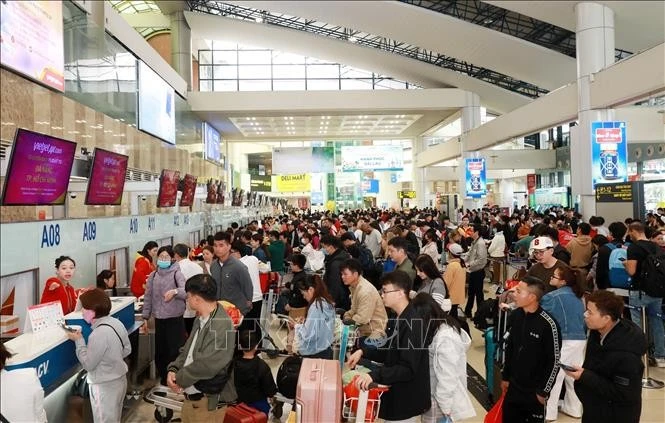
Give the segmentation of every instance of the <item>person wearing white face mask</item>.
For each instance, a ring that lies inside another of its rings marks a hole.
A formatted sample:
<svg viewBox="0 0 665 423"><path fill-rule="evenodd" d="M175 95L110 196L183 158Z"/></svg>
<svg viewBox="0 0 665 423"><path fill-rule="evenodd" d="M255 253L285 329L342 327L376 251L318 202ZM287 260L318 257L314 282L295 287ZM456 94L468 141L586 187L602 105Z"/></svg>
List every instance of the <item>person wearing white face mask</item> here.
<svg viewBox="0 0 665 423"><path fill-rule="evenodd" d="M93 417L95 423L109 422L121 422L123 403L127 386L127 375L128 367L124 360L131 352L131 346L125 326L117 319L109 315L111 308L110 298L100 288L85 291L79 298L82 306L83 319L93 327L87 343L83 338L80 330L73 332L67 332L67 337L76 343L76 355L82 366L88 372L87 379Z"/></svg>

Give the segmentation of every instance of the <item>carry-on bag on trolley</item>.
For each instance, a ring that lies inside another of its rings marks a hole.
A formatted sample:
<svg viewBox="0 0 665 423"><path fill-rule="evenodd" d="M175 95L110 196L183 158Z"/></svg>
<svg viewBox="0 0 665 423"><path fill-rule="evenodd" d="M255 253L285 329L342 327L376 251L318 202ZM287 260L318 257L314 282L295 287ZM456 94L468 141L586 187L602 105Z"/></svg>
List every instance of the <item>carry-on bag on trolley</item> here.
<svg viewBox="0 0 665 423"><path fill-rule="evenodd" d="M224 423L267 423L268 419L266 414L258 410L243 403L237 405L228 407L224 417Z"/></svg>
<svg viewBox="0 0 665 423"><path fill-rule="evenodd" d="M314 359L303 359L296 391L295 409L298 422L338 423L341 419L342 405L342 390L341 369L337 360Z"/></svg>

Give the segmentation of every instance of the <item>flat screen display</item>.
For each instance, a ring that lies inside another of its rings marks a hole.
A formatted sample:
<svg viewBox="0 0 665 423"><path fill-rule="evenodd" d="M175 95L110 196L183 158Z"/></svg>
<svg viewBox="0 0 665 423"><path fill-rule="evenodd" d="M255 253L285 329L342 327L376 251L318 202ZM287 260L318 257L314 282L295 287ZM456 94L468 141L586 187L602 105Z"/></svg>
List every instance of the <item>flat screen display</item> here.
<svg viewBox="0 0 665 423"><path fill-rule="evenodd" d="M120 205L122 201L123 190L125 183L125 177L128 164L128 156L112 152L95 147L93 162L88 183L85 200L85 205Z"/></svg>
<svg viewBox="0 0 665 423"><path fill-rule="evenodd" d="M157 205L159 207L174 207L176 204L177 195L179 178L180 172L171 170L163 169L160 179L160 186Z"/></svg>
<svg viewBox="0 0 665 423"><path fill-rule="evenodd" d="M221 138L220 134L216 129L206 122L204 122L203 125L204 147L204 158L215 163L220 163L221 159L221 155L220 151L221 147Z"/></svg>
<svg viewBox="0 0 665 423"><path fill-rule="evenodd" d="M342 158L342 172L377 171L398 171L403 170L403 150L401 146L342 146L341 150Z"/></svg>
<svg viewBox="0 0 665 423"><path fill-rule="evenodd" d="M192 206L195 194L197 181L197 177L187 174L186 174L184 178L183 190L180 201L180 207L188 207Z"/></svg>
<svg viewBox="0 0 665 423"><path fill-rule="evenodd" d="M76 150L77 143L19 128L16 133L8 166L4 186L2 200L2 205L62 205L65 201L72 167Z"/></svg>
<svg viewBox="0 0 665 423"><path fill-rule="evenodd" d="M139 129L149 133L171 144L175 144L175 106L174 89L155 72L151 68L141 61L139 61L139 76L138 80L139 96Z"/></svg>
<svg viewBox="0 0 665 423"><path fill-rule="evenodd" d="M0 6L0 62L7 67L58 91L64 91L64 65L63 20L62 1L1 1Z"/></svg>

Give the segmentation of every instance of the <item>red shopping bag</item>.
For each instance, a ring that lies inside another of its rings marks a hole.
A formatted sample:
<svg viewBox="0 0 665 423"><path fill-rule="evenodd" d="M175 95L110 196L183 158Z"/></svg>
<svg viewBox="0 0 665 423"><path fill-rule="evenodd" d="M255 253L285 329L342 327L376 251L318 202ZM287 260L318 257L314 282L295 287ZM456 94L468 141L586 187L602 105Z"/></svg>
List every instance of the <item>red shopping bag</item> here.
<svg viewBox="0 0 665 423"><path fill-rule="evenodd" d="M484 419L484 423L503 423L502 412L502 408L505 395L505 391L497 401L487 414Z"/></svg>

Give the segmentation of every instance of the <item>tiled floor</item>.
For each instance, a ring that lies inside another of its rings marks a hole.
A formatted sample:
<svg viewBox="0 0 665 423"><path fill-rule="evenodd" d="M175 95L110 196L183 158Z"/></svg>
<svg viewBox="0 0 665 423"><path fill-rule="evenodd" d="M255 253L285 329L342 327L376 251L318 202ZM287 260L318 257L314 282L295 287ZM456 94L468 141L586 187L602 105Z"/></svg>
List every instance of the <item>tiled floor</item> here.
<svg viewBox="0 0 665 423"><path fill-rule="evenodd" d="M642 416L639 422L646 423L665 423L665 389L644 389L642 394L643 400ZM482 333L472 327L472 344L467 356L468 362L474 369L484 377L485 373L484 360L485 351ZM153 416L155 409L153 405L141 402L127 411L125 422L139 423L156 421ZM480 404L471 396L477 416L464 422L482 422L486 412ZM665 368L659 368L649 367L651 377L665 382ZM275 376L283 357L271 359L265 357L265 361L269 364ZM557 423L570 423L581 421L560 413ZM285 421L291 406L285 403L284 410L284 415L280 421ZM279 336L275 336L275 341L283 347ZM174 418L179 417L179 413L175 413ZM279 332L278 328L274 326L274 331ZM150 386L149 380L145 385Z"/></svg>

